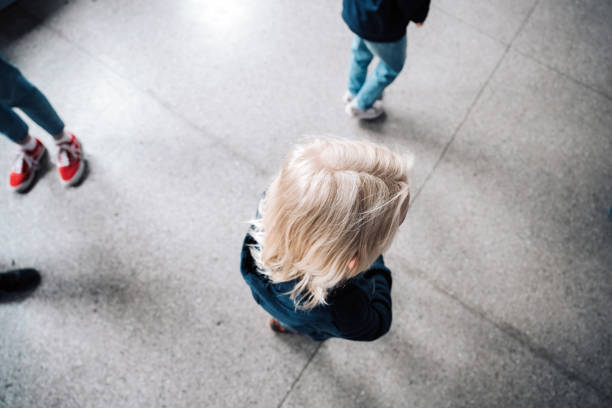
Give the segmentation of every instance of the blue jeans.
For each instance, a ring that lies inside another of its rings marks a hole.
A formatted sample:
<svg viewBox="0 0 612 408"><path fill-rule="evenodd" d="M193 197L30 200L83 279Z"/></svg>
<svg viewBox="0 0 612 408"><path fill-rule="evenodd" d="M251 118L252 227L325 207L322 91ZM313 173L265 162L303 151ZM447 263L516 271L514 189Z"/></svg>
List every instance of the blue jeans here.
<svg viewBox="0 0 612 408"><path fill-rule="evenodd" d="M59 136L64 128L64 124L44 95L22 75L18 69L6 61L0 53L0 133L4 133L8 138L17 143L22 143L28 135L28 126L11 108L18 107L34 121L54 137Z"/></svg>
<svg viewBox="0 0 612 408"><path fill-rule="evenodd" d="M376 100L380 98L385 88L395 79L402 69L405 61L406 56L407 40L405 34L401 39L395 42L384 43L367 41L357 36L354 39L351 47L352 53L352 58L349 71L349 77L348 88L349 92L356 96L356 103L358 108L365 110L371 107ZM366 79L368 66L375 56L379 57L380 61L376 68Z"/></svg>

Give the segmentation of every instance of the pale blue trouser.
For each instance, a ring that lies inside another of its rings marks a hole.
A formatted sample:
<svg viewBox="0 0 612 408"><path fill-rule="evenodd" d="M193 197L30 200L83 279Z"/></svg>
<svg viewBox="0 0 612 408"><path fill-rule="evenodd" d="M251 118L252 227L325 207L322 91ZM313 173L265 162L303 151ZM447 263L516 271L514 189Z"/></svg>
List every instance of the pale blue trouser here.
<svg viewBox="0 0 612 408"><path fill-rule="evenodd" d="M371 107L377 99L381 96L384 89L395 79L402 69L406 58L407 39L405 34L401 39L395 42L375 42L367 41L356 35L351 46L352 53L352 59L350 64L348 88L349 92L356 96L356 104L360 109L365 110ZM368 66L374 57L375 55L381 60L372 73L366 79Z"/></svg>

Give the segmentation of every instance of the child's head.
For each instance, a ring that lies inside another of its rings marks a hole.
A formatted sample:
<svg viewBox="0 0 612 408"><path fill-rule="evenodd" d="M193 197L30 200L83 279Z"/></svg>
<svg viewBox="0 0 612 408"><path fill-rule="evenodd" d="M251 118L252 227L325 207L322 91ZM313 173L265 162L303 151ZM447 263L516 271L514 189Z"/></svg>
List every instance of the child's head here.
<svg viewBox="0 0 612 408"><path fill-rule="evenodd" d="M252 234L259 244L252 252L260 270L275 283L298 279L291 296L303 308L311 308L324 303L329 290L368 268L380 254L388 248L406 214L409 199L408 160L385 147L364 141L318 139L309 143L298 146L288 155L280 172L267 191L260 209L262 218L254 222L255 230Z"/></svg>

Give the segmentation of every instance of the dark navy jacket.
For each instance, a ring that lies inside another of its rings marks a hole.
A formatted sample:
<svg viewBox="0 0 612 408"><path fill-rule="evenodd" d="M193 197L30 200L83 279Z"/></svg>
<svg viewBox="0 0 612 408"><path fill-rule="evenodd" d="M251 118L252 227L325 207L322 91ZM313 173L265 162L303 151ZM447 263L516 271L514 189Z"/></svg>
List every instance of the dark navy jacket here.
<svg viewBox="0 0 612 408"><path fill-rule="evenodd" d="M381 254L368 270L349 280L339 287L331 291L327 299L328 305L321 305L309 310L296 309L295 304L286 293L293 289L295 281L274 284L264 275L258 272L253 258L248 247L257 243L249 234L244 240L241 258L241 272L244 279L251 289L255 301L284 326L290 330L306 335L317 341L325 340L331 337L336 337L354 340L371 341L383 336L390 328L392 317L390 289L392 282L390 271L385 265Z"/></svg>
<svg viewBox="0 0 612 408"><path fill-rule="evenodd" d="M343 7L342 16L345 22L353 32L363 39L374 42L392 42L400 40L406 33L406 28L409 22L423 23L427 16L431 0L343 0Z"/></svg>

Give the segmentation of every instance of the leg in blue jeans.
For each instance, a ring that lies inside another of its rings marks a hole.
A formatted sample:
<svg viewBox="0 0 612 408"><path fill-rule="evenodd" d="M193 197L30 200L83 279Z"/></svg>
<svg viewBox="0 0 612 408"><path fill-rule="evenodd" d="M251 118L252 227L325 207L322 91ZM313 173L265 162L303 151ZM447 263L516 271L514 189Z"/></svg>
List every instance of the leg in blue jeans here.
<svg viewBox="0 0 612 408"><path fill-rule="evenodd" d="M384 43L366 41L358 37L354 40L359 43L358 48L363 55L367 54L363 50L364 46L370 54L378 57L381 60L375 69L363 83L363 60L358 60L353 51L353 60L351 67L349 85L349 91L357 95L356 100L357 107L362 110L368 110L382 94L383 90L394 80L401 71L405 62L407 42L406 35L396 42ZM353 66L358 66L360 69L353 70ZM356 87L361 83L363 85L358 88ZM355 87L350 89L354 83ZM367 64L365 68L367 73Z"/></svg>
<svg viewBox="0 0 612 408"><path fill-rule="evenodd" d="M368 67L374 56L367 47L364 40L357 36L356 35L351 45L352 57L349 70L349 75L348 90L353 95L357 95L361 89L366 79Z"/></svg>
<svg viewBox="0 0 612 408"><path fill-rule="evenodd" d="M0 133L4 133L12 141L20 144L25 141L28 134L28 126L10 107L0 102Z"/></svg>
<svg viewBox="0 0 612 408"><path fill-rule="evenodd" d="M13 142L20 143L26 139L28 132L27 124L11 109L15 107L19 108L34 121L54 137L59 136L64 128L64 124L44 95L22 75L18 69L9 63L0 54L0 132L6 134Z"/></svg>

